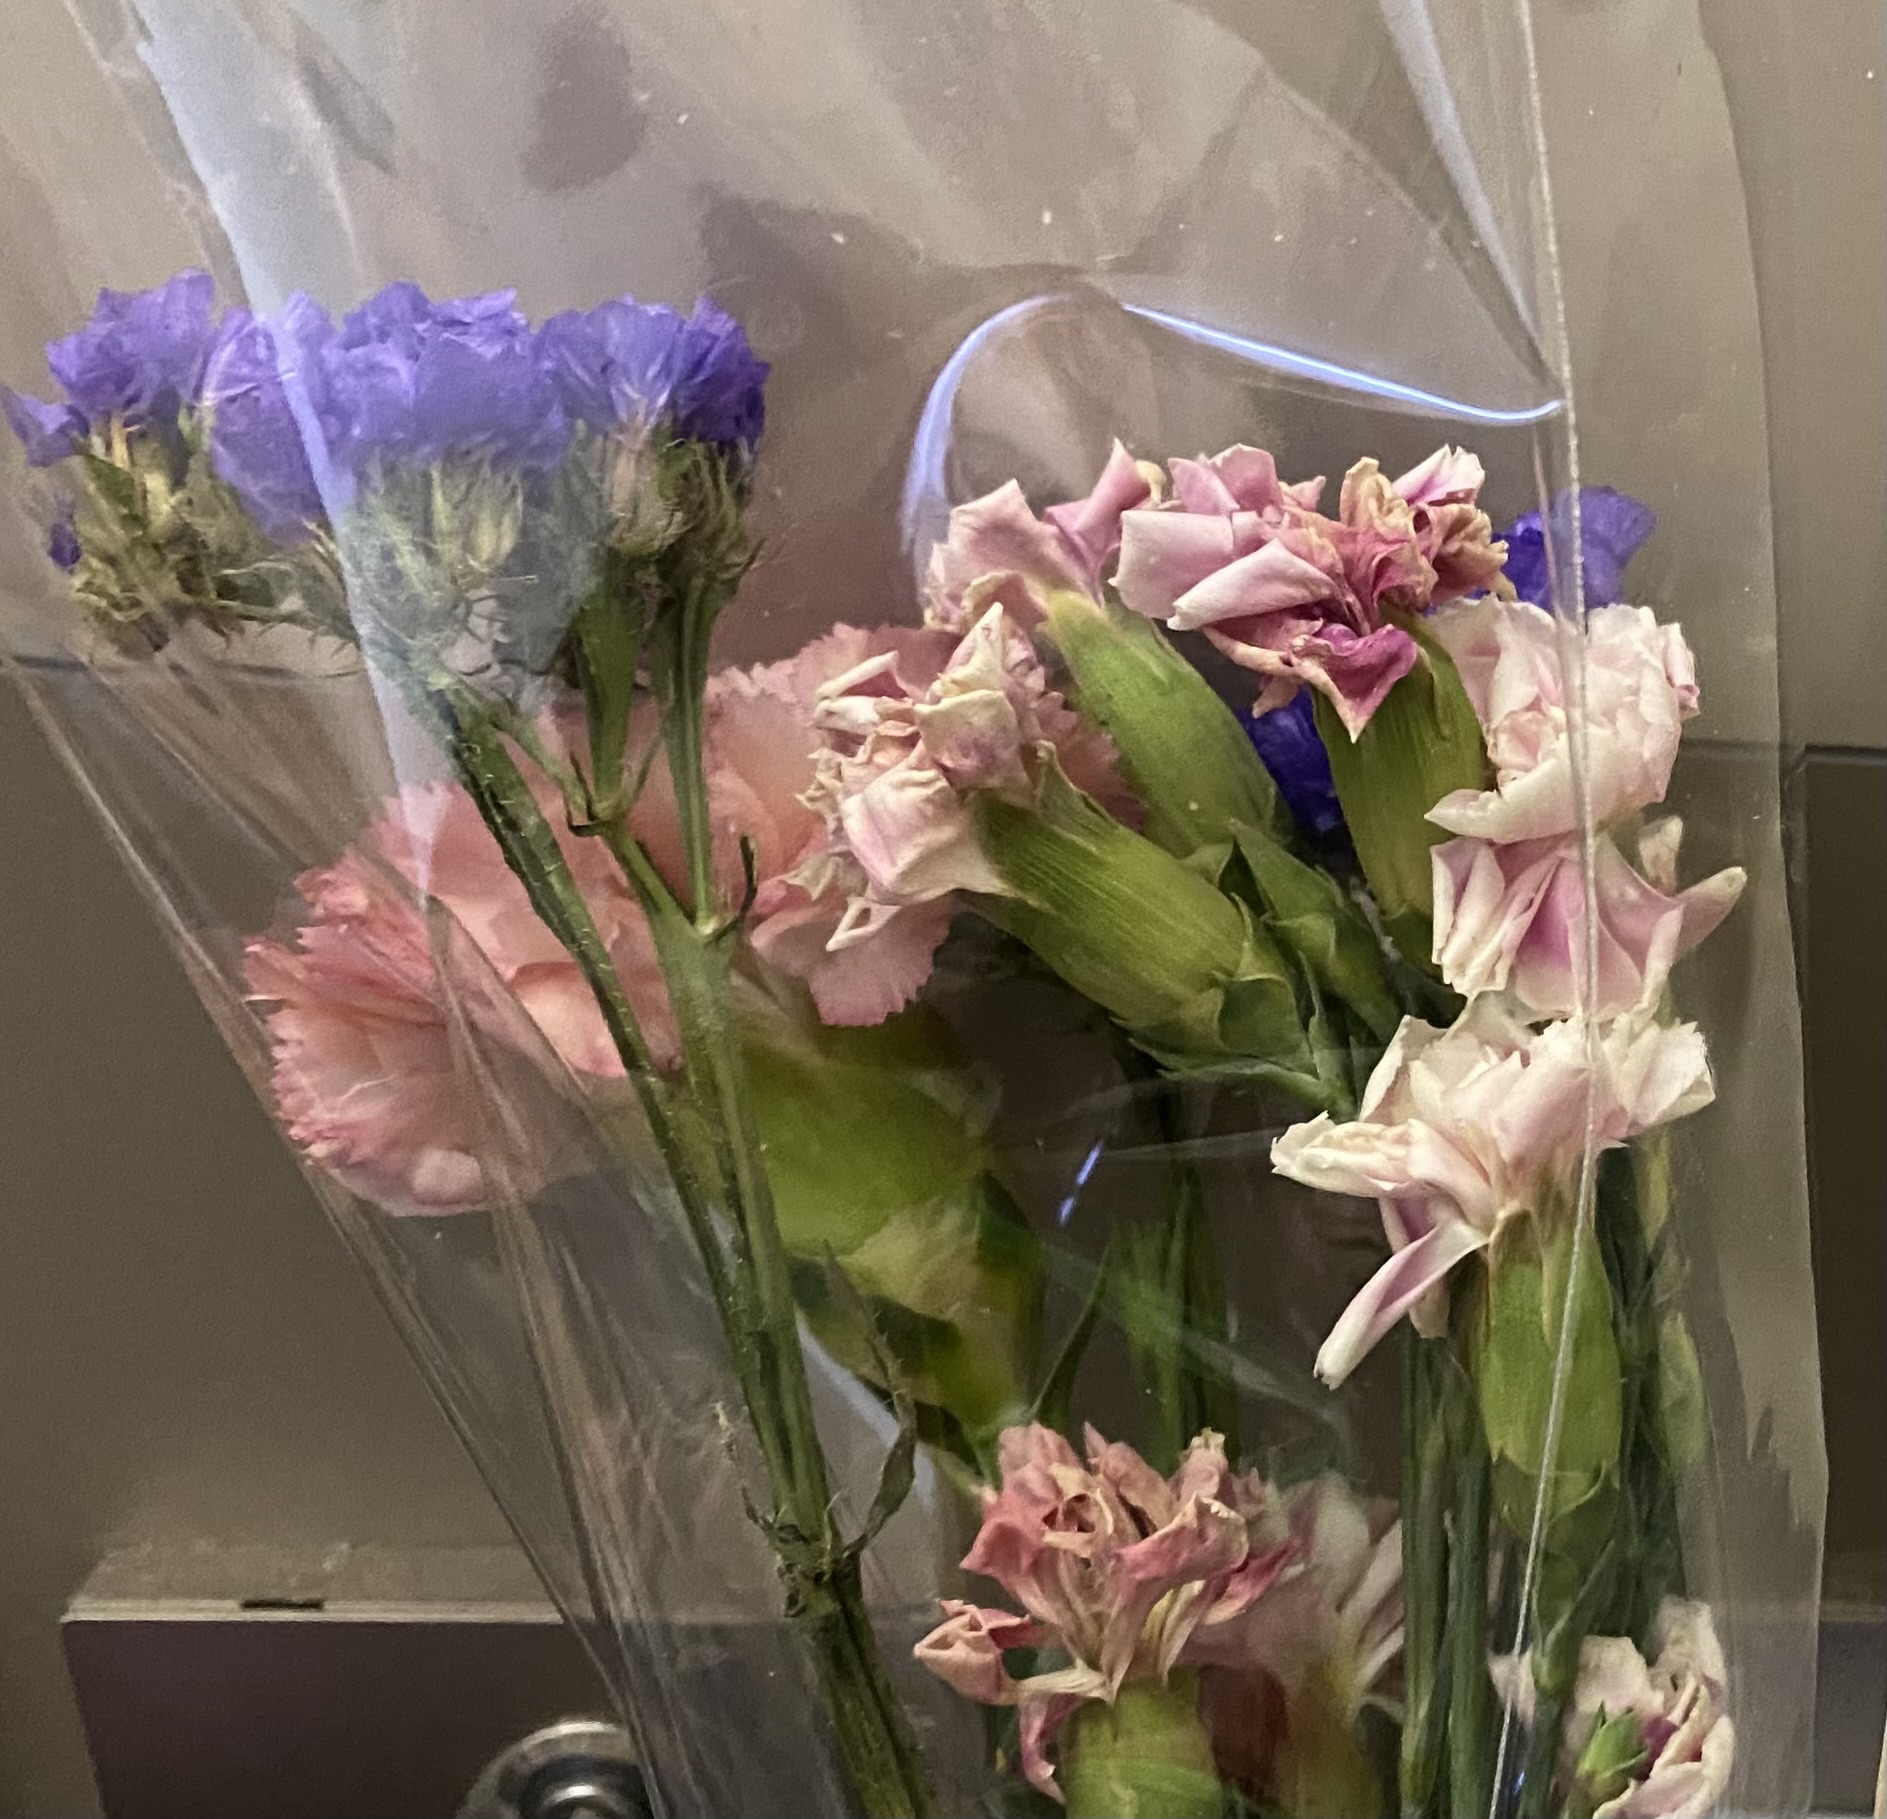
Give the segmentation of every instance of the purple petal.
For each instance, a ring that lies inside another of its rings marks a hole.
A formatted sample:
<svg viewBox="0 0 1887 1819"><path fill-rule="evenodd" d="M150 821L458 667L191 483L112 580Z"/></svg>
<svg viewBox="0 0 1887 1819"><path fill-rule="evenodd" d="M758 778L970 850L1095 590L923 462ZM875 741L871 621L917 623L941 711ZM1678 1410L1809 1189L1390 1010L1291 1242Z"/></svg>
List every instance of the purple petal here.
<svg viewBox="0 0 1887 1819"><path fill-rule="evenodd" d="M1592 606L1614 603L1624 598L1624 569L1655 528L1656 516L1645 503L1609 487L1580 488L1580 521L1585 602ZM1521 599L1551 607L1553 592L1542 514L1538 510L1521 515L1502 534L1509 547L1504 571ZM1553 506L1556 533L1564 536L1567 524L1566 495L1561 494Z"/></svg>
<svg viewBox="0 0 1887 1819"><path fill-rule="evenodd" d="M87 429L85 417L68 405L52 403L0 386L0 410L22 444L30 466L45 467L76 452Z"/></svg>
<svg viewBox="0 0 1887 1819"><path fill-rule="evenodd" d="M1294 817L1306 830L1321 837L1334 834L1345 825L1327 753L1315 727L1313 695L1301 690L1286 704L1263 712L1254 710L1246 716L1246 726L1253 743Z"/></svg>
<svg viewBox="0 0 1887 1819"><path fill-rule="evenodd" d="M206 272L185 270L153 290L131 293L102 290L90 321L72 334L47 345L47 365L74 407L92 423L114 416L134 425L194 403L214 333L213 282Z"/></svg>

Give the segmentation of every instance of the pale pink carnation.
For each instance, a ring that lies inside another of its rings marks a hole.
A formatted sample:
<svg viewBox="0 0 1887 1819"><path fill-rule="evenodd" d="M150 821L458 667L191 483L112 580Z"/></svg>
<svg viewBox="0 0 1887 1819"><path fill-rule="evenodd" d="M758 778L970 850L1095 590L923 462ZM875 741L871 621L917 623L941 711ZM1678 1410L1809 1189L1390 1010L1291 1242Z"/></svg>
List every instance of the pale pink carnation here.
<svg viewBox="0 0 1887 1819"><path fill-rule="evenodd" d="M989 607L938 667L914 665L906 651L885 648L823 686L813 719L824 741L807 801L819 811L825 835L792 877L811 900L845 903L825 943L834 955L891 938L904 945L914 922L931 950L959 891L1005 894L1008 887L981 849L972 801L985 792L1024 806L1033 801L1041 766L1052 757L1074 784L1126 813L1132 805L1116 774L1112 742L1073 713L1049 684L1033 642L1000 604Z"/></svg>
<svg viewBox="0 0 1887 1819"><path fill-rule="evenodd" d="M1050 507L1038 519L1016 481L951 510L947 535L930 553L925 594L927 623L961 635L999 599L1027 626L1042 614L1041 593L1069 591L1100 599L1104 573L1120 546L1122 514L1155 499L1164 481L1157 468L1137 462L1117 440L1095 485L1086 498Z"/></svg>
<svg viewBox="0 0 1887 1819"><path fill-rule="evenodd" d="M1569 1191L1588 1135L1604 1149L1707 1105L1715 1095L1702 1036L1692 1024L1662 1025L1640 1017L1619 1018L1592 1036L1584 1020L1565 1020L1533 1031L1503 994L1485 994L1447 1031L1407 1017L1372 1074L1357 1119L1338 1125L1326 1113L1291 1128L1272 1145L1272 1166L1281 1174L1323 1191L1376 1198L1393 1254L1345 1309L1317 1355L1317 1374L1334 1387L1405 1314L1425 1333L1439 1333L1446 1319L1445 1278L1459 1262L1486 1249L1509 1219L1545 1210Z"/></svg>
<svg viewBox="0 0 1887 1819"><path fill-rule="evenodd" d="M1466 996L1508 989L1529 1012L1545 1018L1584 1012L1601 1019L1656 1006L1676 961L1713 931L1736 903L1746 880L1742 868L1728 868L1686 889L1677 890L1675 872L1681 825L1673 816L1646 830L1639 845L1643 873L1633 868L1610 837L1600 836L1595 851L1597 991L1586 988L1587 940L1586 889L1577 834L1506 845L1462 837L1433 849L1434 942L1432 955L1447 983Z"/></svg>
<svg viewBox="0 0 1887 1819"><path fill-rule="evenodd" d="M1291 1570L1299 1549L1262 1484L1233 1474L1217 1434L1198 1435L1171 1479L1158 1474L1131 1448L1087 1431L1087 1460L1050 1428L1031 1426L1008 1429L999 1440L1000 1488L985 1490L982 1528L962 1567L996 1580L1026 1615L946 1600L945 1621L916 1647L917 1658L959 1692L982 1703L1018 1707L1023 1773L1034 1787L1060 1800L1049 1749L1060 1726L1086 1700L1113 1701L1128 1680L1163 1680L1173 1668L1209 1658L1215 1637L1241 1618ZM1003 1661L1004 1651L1023 1647L1058 1651L1065 1663L1017 1680Z"/></svg>
<svg viewBox="0 0 1887 1819"><path fill-rule="evenodd" d="M1735 1734L1728 1712L1727 1671L1709 1608L1701 1603L1666 1597L1660 1607L1650 1639L1655 1658L1648 1664L1627 1637L1590 1637L1582 1644L1576 1680L1563 1725L1559 1772L1570 1783L1599 1723L1628 1715L1637 1720L1644 1761L1623 1790L1591 1807L1596 1819L1707 1819L1727 1790L1734 1762ZM1497 1656L1492 1665L1496 1683L1530 1722L1535 1697L1528 1657Z"/></svg>
<svg viewBox="0 0 1887 1819"><path fill-rule="evenodd" d="M247 949L246 970L251 997L266 1005L277 1106L291 1139L317 1164L390 1213L455 1213L489 1204L489 1189L479 1157L490 1136L453 1054L448 998L474 1022L481 1016L477 989L443 977L421 906L428 896L448 913L559 1058L578 1075L618 1079L625 1071L582 971L536 915L470 800L456 785L408 788L337 864L296 881L306 912L291 941L257 940ZM660 1066L674 1061L676 1035L645 925L610 857L596 844L563 834L564 851Z"/></svg>
<svg viewBox="0 0 1887 1819"><path fill-rule="evenodd" d="M1400 1529L1392 1503L1361 1498L1336 1473L1325 1473L1274 1494L1297 1551L1298 1566L1236 1619L1220 1627L1192 1651L1206 1669L1201 1700L1221 1776L1255 1802L1276 1802L1275 1773L1280 1751L1315 1754L1331 1721L1348 1736L1370 1704L1393 1710L1404 1637Z"/></svg>
<svg viewBox="0 0 1887 1819"><path fill-rule="evenodd" d="M1694 658L1677 624L1660 624L1650 609L1621 604L1590 608L1582 630L1529 603L1484 597L1436 611L1428 624L1452 657L1482 727L1495 777L1494 789L1453 791L1430 810L1429 819L1450 832L1505 843L1541 839L1572 832L1579 826L1571 727L1572 695L1561 662L1583 660L1586 794L1591 820L1600 827L1664 799L1684 726L1699 708Z"/></svg>

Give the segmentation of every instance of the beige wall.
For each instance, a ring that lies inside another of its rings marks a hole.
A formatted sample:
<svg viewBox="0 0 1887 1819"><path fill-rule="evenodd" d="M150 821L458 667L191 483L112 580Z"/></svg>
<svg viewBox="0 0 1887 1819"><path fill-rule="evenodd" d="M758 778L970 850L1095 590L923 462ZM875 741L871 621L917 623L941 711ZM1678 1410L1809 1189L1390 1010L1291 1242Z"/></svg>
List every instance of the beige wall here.
<svg viewBox="0 0 1887 1819"><path fill-rule="evenodd" d="M0 696L0 1410L0 1814L81 1814L90 1796L52 1627L63 1599L106 1543L138 1539L480 1541L499 1533L499 1519L427 1403L412 1370L253 1106L130 887L9 692ZM1857 747L1883 744L1887 564L1883 557L1883 97L1887 83L1880 0L1704 0L1701 36L1721 63L1746 176L1763 311L1788 712L1795 736ZM25 379L31 347L83 307L62 255L33 260L30 248L143 248L149 274L202 255L183 215L166 213L129 136L78 56L76 39L54 0L0 0L0 343L7 378ZM1575 70L1555 72L1568 193L1634 158L1613 133L1579 137ZM58 143L9 141L4 124L28 84L72 85ZM1605 441L1623 452L1634 442L1630 323L1606 350L1627 364L1606 403ZM1632 8L1567 0L1561 29L1599 28ZM54 222L40 197L65 175L85 200Z"/></svg>

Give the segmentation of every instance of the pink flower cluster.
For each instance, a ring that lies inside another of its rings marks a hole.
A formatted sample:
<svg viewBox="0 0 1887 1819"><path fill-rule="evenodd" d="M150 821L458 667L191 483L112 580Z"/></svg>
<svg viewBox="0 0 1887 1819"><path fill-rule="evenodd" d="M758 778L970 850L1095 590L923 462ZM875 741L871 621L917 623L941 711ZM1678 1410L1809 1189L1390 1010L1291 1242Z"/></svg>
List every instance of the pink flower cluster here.
<svg viewBox="0 0 1887 1819"><path fill-rule="evenodd" d="M299 879L303 914L290 940L256 940L246 956L250 991L268 1010L277 1105L291 1138L313 1162L391 1212L449 1213L488 1204L476 1096L454 1062L447 1005L476 997L443 976L423 907L429 899L450 917L567 1068L595 1082L622 1077L623 1066L580 968L533 910L467 795L453 784L406 789L337 864ZM718 869L730 898L741 888L740 840L752 842L759 885L748 933L761 960L804 981L826 1022L858 1025L879 1022L920 990L950 919L947 897L861 928L853 903L861 888L849 854L828 851L834 824L807 802L819 783L812 723L833 680L881 667L936 680L951 663L955 641L943 633L839 628L782 664L719 673L708 685L706 743ZM646 924L615 862L601 843L562 832L558 841L661 1067L676 1060L676 1034ZM634 808L630 826L667 877L684 876L671 787L658 762ZM1080 764L1072 717L1049 697L1043 709ZM533 785L546 818L561 830L563 808L542 778Z"/></svg>
<svg viewBox="0 0 1887 1819"><path fill-rule="evenodd" d="M1171 462L1171 496L1124 514L1116 585L1124 605L1182 630L1199 629L1227 656L1267 678L1258 702L1259 711L1282 705L1306 685L1325 695L1354 739L1418 656L1414 636L1388 618L1499 585L1505 550L1477 502L1484 469L1473 455L1445 447L1392 482L1371 459L1358 462L1344 477L1334 520L1317 511L1324 482L1282 483L1270 453L1238 445L1208 459Z"/></svg>
<svg viewBox="0 0 1887 1819"><path fill-rule="evenodd" d="M1112 1701L1129 1678L1164 1678L1176 1666L1198 1663L1297 1561L1300 1551L1268 1490L1255 1478L1232 1473L1218 1435L1201 1433L1170 1480L1158 1474L1131 1448L1088 1431L1086 1462L1053 1430L1037 1425L1006 1430L1000 1441L1001 1488L986 1491L981 1531L962 1566L997 1581L1026 1614L944 1600L945 1621L916 1646L917 1659L961 1694L986 1704L1019 1707L1023 1772L1032 1785L1059 1800L1049 1749L1056 1733L1083 1700ZM1057 1649L1067 1663L1018 1681L1003 1661L1006 1650Z"/></svg>
<svg viewBox="0 0 1887 1819"><path fill-rule="evenodd" d="M1324 481L1281 483L1269 452L1240 445L1208 458L1172 461L1169 474L1133 459L1118 442L1089 496L1034 515L1015 482L953 511L948 536L932 553L927 589L929 623L960 631L996 599L1027 617L1047 589L1100 597L1109 577L1126 607L1184 630L1199 629L1233 660L1267 678L1258 707L1280 706L1306 685L1326 694L1354 738L1416 658L1417 643L1385 614L1417 611L1500 584L1504 549L1476 501L1485 475L1475 456L1446 446L1392 482L1368 459L1345 475L1335 519L1318 512Z"/></svg>
<svg viewBox="0 0 1887 1819"><path fill-rule="evenodd" d="M1720 924L1740 895L1745 874L1732 867L1684 891L1675 878L1682 824L1668 817L1641 831L1635 870L1608 825L1663 799L1684 723L1699 708L1694 666L1681 632L1640 607L1594 608L1582 627L1559 624L1535 605L1483 596L1434 613L1429 624L1455 662L1483 730L1495 780L1491 789L1454 791L1428 817L1458 835L1433 850L1434 958L1446 981L1472 1001L1450 1031L1407 1019L1370 1079L1358 1118L1338 1125L1325 1115L1289 1130L1272 1148L1277 1170L1318 1189L1377 1198L1393 1254L1340 1317L1318 1354L1317 1372L1335 1385L1405 1313L1427 1334L1442 1330L1449 1270L1490 1246L1505 1221L1562 1202L1589 1139L1606 1148L1707 1105L1715 1094L1703 1040L1694 1026L1657 1020L1673 964ZM1583 667L1584 803L1598 824L1588 887L1566 662Z"/></svg>

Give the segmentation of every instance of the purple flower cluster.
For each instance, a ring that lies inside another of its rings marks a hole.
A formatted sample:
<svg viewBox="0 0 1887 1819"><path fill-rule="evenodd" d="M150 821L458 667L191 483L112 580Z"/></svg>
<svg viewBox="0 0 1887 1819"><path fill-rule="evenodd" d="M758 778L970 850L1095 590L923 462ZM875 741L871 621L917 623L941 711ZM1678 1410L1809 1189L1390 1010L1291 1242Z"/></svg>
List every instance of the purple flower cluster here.
<svg viewBox="0 0 1887 1819"><path fill-rule="evenodd" d="M238 308L214 323L211 279L189 271L144 294L103 293L91 323L47 351L67 401L54 404L5 391L0 402L33 463L44 466L76 451L93 428L112 418L134 427L200 404L208 420L212 463L270 533L289 539L350 502L360 478L382 462L427 467L455 457L527 473L547 471L563 460L578 423L601 435L660 425L680 439L711 443L749 459L762 429L765 364L755 356L738 322L703 299L690 316L623 298L553 318L535 331L506 291L435 303L410 282L390 284L335 325L318 304L298 293L270 320Z"/></svg>
<svg viewBox="0 0 1887 1819"><path fill-rule="evenodd" d="M1649 505L1607 486L1579 488L1583 589L1587 605L1598 606L1622 601L1624 569L1655 528L1656 518ZM1504 572L1521 599L1550 609L1554 600L1543 515L1537 510L1520 516L1502 534L1508 546ZM1561 494L1552 507L1555 536L1563 541L1569 528L1568 496Z"/></svg>
<svg viewBox="0 0 1887 1819"><path fill-rule="evenodd" d="M74 333L47 345L47 366L64 394L64 401L45 401L0 388L0 406L34 466L47 466L75 452L92 429L114 418L132 427L161 421L195 400L215 333L212 278L202 271L184 271L153 290L131 293L102 290L91 320Z"/></svg>

